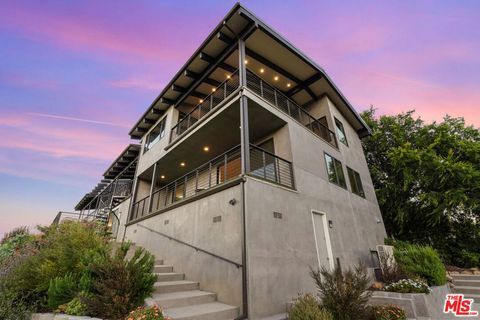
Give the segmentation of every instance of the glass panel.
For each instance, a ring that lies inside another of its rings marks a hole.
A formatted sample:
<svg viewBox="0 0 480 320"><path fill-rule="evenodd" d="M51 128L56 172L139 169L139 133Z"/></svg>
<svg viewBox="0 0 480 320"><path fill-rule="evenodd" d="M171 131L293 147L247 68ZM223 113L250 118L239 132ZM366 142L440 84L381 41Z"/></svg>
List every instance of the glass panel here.
<svg viewBox="0 0 480 320"><path fill-rule="evenodd" d="M335 118L336 131L338 136L339 141L340 141L347 146L348 146L347 138L346 137L343 125L339 120Z"/></svg>
<svg viewBox="0 0 480 320"><path fill-rule="evenodd" d="M148 135L146 139L146 141L144 151L145 152L152 148L152 146L165 136L165 129L166 117L164 117L154 128Z"/></svg>
<svg viewBox="0 0 480 320"><path fill-rule="evenodd" d="M342 187L346 188L346 182L344 174L343 169L341 162L335 159L335 164L336 172L338 179L338 184Z"/></svg>
<svg viewBox="0 0 480 320"><path fill-rule="evenodd" d="M357 185L355 179L355 174L353 170L348 167L347 166L347 171L351 187L352 192L356 194L358 194L358 190Z"/></svg>
<svg viewBox="0 0 480 320"><path fill-rule="evenodd" d="M357 188L358 192L357 194L363 197L365 197L365 195L362 184L360 176L358 172L353 172L355 173L356 181Z"/></svg>
<svg viewBox="0 0 480 320"><path fill-rule="evenodd" d="M327 154L325 154L325 158L327 171L328 178L330 182L337 183L337 179L334 162L332 157Z"/></svg>

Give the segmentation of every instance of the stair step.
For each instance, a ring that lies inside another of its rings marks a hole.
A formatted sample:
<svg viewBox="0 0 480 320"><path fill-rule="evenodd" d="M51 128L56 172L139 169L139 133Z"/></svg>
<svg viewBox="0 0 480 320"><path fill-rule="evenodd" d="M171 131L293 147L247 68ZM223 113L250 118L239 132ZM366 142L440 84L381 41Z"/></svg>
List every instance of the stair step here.
<svg viewBox="0 0 480 320"><path fill-rule="evenodd" d="M199 288L199 283L194 281L182 280L178 281L171 281L157 282L154 284L156 293L168 293L181 291L198 290Z"/></svg>
<svg viewBox="0 0 480 320"><path fill-rule="evenodd" d="M480 287L480 279L478 280L466 280L454 279L453 282L455 286L461 286L476 287Z"/></svg>
<svg viewBox="0 0 480 320"><path fill-rule="evenodd" d="M454 280L480 280L480 275L464 274L455 274L451 275Z"/></svg>
<svg viewBox="0 0 480 320"><path fill-rule="evenodd" d="M154 266L154 273L169 273L173 272L173 266L169 265L161 265L159 264Z"/></svg>
<svg viewBox="0 0 480 320"><path fill-rule="evenodd" d="M183 291L167 293L154 294L151 299L159 306L165 309L168 308L175 308L182 307L199 304L203 304L217 301L216 300L216 294L214 293L198 290L192 290L190 291Z"/></svg>
<svg viewBox="0 0 480 320"><path fill-rule="evenodd" d="M455 286L453 291L456 293L471 294L480 294L480 287L459 286L458 286Z"/></svg>
<svg viewBox="0 0 480 320"><path fill-rule="evenodd" d="M155 273L157 276L157 281L161 282L168 281L173 281L184 280L184 275L183 273L179 273L169 272L167 273Z"/></svg>
<svg viewBox="0 0 480 320"><path fill-rule="evenodd" d="M225 304L217 302L213 302L209 303L193 305L175 308L169 308L164 310L164 313L168 316L176 320L218 320L233 319L237 317L239 312L239 308Z"/></svg>
<svg viewBox="0 0 480 320"><path fill-rule="evenodd" d="M474 303L479 303L480 305L480 294L470 294L466 293L468 294L464 294L464 298L473 299L474 299Z"/></svg>

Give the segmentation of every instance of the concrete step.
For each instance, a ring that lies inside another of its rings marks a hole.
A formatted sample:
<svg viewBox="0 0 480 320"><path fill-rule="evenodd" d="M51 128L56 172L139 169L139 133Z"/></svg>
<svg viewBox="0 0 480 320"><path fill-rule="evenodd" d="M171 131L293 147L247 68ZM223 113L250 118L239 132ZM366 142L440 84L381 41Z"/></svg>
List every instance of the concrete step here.
<svg viewBox="0 0 480 320"><path fill-rule="evenodd" d="M184 280L184 275L183 273L179 273L169 272L167 273L155 273L157 276L157 281L161 282L168 281L173 281Z"/></svg>
<svg viewBox="0 0 480 320"><path fill-rule="evenodd" d="M177 292L181 291L198 290L199 288L199 283L194 281L182 280L178 281L172 281L156 282L154 285L155 289L155 293L166 293Z"/></svg>
<svg viewBox="0 0 480 320"><path fill-rule="evenodd" d="M217 302L213 302L209 303L201 304L175 308L168 308L164 310L165 314L173 319L178 320L218 320L233 319L237 317L239 313L239 308L225 304Z"/></svg>
<svg viewBox="0 0 480 320"><path fill-rule="evenodd" d="M480 287L480 280L466 280L454 279L453 282L455 286L461 286L476 287Z"/></svg>
<svg viewBox="0 0 480 320"><path fill-rule="evenodd" d="M451 275L454 281L457 280L480 280L480 275L464 274L454 274L452 275Z"/></svg>
<svg viewBox="0 0 480 320"><path fill-rule="evenodd" d="M172 273L173 271L173 266L169 265L157 264L154 267L154 273Z"/></svg>
<svg viewBox="0 0 480 320"><path fill-rule="evenodd" d="M475 304L479 304L480 306L480 294L464 294L464 298L473 299L475 303ZM479 311L480 311L480 309L473 309Z"/></svg>
<svg viewBox="0 0 480 320"><path fill-rule="evenodd" d="M452 289L455 293L472 294L480 294L480 287L459 286L458 286L456 286Z"/></svg>
<svg viewBox="0 0 480 320"><path fill-rule="evenodd" d="M198 290L192 290L190 291L184 291L165 293L158 294L154 294L151 299L159 306L165 309L168 308L175 308L208 303L216 301L216 294L214 293Z"/></svg>

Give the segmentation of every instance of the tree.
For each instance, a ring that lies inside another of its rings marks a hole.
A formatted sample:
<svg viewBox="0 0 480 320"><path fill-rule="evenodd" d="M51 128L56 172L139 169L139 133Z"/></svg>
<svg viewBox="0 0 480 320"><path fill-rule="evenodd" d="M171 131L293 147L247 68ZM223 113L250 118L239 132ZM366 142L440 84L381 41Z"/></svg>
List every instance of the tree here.
<svg viewBox="0 0 480 320"><path fill-rule="evenodd" d="M402 240L431 245L440 252L445 262L465 267L480 266L480 131L472 126L466 126L463 118L444 117L443 122L427 124L419 118L411 111L397 115L376 117L374 107L361 114L363 118L372 130L372 135L363 140L364 149L387 232L391 236Z"/></svg>

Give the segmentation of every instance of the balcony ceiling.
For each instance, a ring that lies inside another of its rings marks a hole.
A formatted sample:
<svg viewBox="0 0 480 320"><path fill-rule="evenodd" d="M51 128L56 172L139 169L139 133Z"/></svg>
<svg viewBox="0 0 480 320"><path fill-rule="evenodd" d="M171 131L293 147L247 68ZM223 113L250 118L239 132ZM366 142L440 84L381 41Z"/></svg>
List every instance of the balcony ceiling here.
<svg viewBox="0 0 480 320"><path fill-rule="evenodd" d="M215 86L215 82L223 81L225 74L236 69L238 65L238 60L236 52L237 46L237 37L245 39L248 59L263 65L266 70L279 76L278 85L286 85L290 82L290 87L279 88L297 101L299 105L304 105L325 95L329 97L359 134L363 136L369 134L369 129L351 105L335 85L323 69L296 48L261 20L241 5L237 3L212 32L154 101L130 132L132 138L140 139L163 114L168 107L172 105L179 106L181 102L193 106L197 104L202 95L207 94ZM255 69L254 63L246 66ZM257 64L256 69L261 68ZM264 79L271 83L273 81Z"/></svg>

